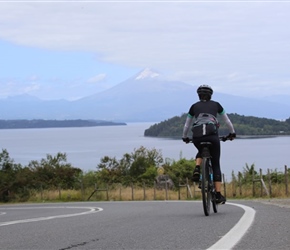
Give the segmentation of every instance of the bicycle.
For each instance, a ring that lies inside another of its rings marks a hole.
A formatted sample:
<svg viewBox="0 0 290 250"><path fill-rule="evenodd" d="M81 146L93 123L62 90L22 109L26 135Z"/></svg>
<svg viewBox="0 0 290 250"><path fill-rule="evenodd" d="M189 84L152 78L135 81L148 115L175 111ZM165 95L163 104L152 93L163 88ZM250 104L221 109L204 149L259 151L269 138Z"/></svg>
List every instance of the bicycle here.
<svg viewBox="0 0 290 250"><path fill-rule="evenodd" d="M210 152L211 142L210 142L205 141L200 143L202 147L202 162L201 167L200 182L200 186L202 194L202 198L203 208L205 216L209 216L210 212L211 202L213 209L214 213L218 213L218 205L216 202L216 194L214 182L213 177L213 171L211 163L211 156ZM231 139L227 136L222 136L224 137L219 137L221 141L225 141ZM190 139L190 142L192 142L192 139Z"/></svg>

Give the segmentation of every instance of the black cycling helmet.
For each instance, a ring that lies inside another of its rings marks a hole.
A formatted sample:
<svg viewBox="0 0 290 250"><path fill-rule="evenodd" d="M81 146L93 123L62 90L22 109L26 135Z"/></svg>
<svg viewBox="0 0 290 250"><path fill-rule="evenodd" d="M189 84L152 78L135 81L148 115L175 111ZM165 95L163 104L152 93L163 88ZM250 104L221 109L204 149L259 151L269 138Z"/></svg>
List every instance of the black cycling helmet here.
<svg viewBox="0 0 290 250"><path fill-rule="evenodd" d="M197 93L200 94L208 94L212 95L213 93L213 92L212 88L208 85L202 85L197 89Z"/></svg>
<svg viewBox="0 0 290 250"><path fill-rule="evenodd" d="M208 85L202 85L198 87L197 91L198 95L201 100L203 99L204 100L210 100L213 93L213 92L212 88Z"/></svg>

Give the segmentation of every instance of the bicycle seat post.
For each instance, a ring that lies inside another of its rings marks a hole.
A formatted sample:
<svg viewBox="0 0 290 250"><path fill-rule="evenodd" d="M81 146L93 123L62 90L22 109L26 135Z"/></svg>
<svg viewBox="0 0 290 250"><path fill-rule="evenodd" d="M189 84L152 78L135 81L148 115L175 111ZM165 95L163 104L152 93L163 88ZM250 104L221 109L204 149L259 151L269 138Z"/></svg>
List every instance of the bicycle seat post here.
<svg viewBox="0 0 290 250"><path fill-rule="evenodd" d="M211 155L210 156L210 151L209 149L211 145L211 142L201 142L200 144L202 147L202 156L205 157L210 157Z"/></svg>

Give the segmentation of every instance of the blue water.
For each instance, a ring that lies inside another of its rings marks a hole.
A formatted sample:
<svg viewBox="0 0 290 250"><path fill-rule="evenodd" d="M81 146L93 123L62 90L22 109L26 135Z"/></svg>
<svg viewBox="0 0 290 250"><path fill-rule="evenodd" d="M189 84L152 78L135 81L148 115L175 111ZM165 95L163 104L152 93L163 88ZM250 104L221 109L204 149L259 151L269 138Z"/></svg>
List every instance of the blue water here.
<svg viewBox="0 0 290 250"><path fill-rule="evenodd" d="M130 153L141 146L151 149L155 149L160 150L164 159L171 160L178 160L182 157L190 159L195 157L196 150L192 144L185 144L180 140L163 139L144 137L144 130L148 128L152 123L133 123L126 126L112 126L80 128L61 128L39 129L22 129L0 130L0 145L1 149L6 149L15 163L19 163L23 166L27 165L31 160L40 160L48 154L54 155L59 152L67 153L67 162L85 171L90 170L96 170L98 164L103 156L115 157L120 160L125 153ZM262 169L265 174L268 169L284 171L284 165L290 166L289 150L290 148L290 137L277 137L275 138L253 139L238 139L233 141L221 142L222 147L221 166L226 179L231 179L232 170L236 173L243 170L247 163L250 167L254 163L257 170Z"/></svg>

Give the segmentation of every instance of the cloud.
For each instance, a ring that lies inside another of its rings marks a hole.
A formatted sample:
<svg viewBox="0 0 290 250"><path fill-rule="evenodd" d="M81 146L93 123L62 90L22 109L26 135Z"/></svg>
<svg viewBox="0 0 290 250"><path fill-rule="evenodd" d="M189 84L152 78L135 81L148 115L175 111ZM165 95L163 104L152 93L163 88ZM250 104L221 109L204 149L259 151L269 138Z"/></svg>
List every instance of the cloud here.
<svg viewBox="0 0 290 250"><path fill-rule="evenodd" d="M87 80L88 83L96 83L105 81L106 77L106 74L99 74L97 75L92 77Z"/></svg>
<svg viewBox="0 0 290 250"><path fill-rule="evenodd" d="M27 86L24 86L23 89L24 90L20 92L29 93L30 93L40 89L40 85L37 83L31 83Z"/></svg>
<svg viewBox="0 0 290 250"><path fill-rule="evenodd" d="M0 14L0 38L17 44L51 50L80 51L90 52L97 55L98 60L108 63L144 68L149 66L168 73L169 77L194 84L198 82L215 82L221 86L225 84L243 88L243 81L250 81L260 82L262 87L270 82L265 81L270 71L276 83L285 82L287 77L290 63L290 58L285 55L290 55L290 30L288 26L290 19L289 13L290 7L289 3L254 1L230 1L202 2L198 1L186 2L148 2L144 1L112 3L79 1L71 3L65 2L50 2L36 3L32 2L14 3L1 3Z"/></svg>
<svg viewBox="0 0 290 250"><path fill-rule="evenodd" d="M5 79L0 81L0 98L6 97L9 96L25 94L29 94L33 93L41 88L40 84L36 82L32 82L28 81L29 82L24 82L24 80L23 80L15 78L13 79Z"/></svg>
<svg viewBox="0 0 290 250"><path fill-rule="evenodd" d="M32 75L27 79L30 81L35 81L39 80L39 77L36 75Z"/></svg>

